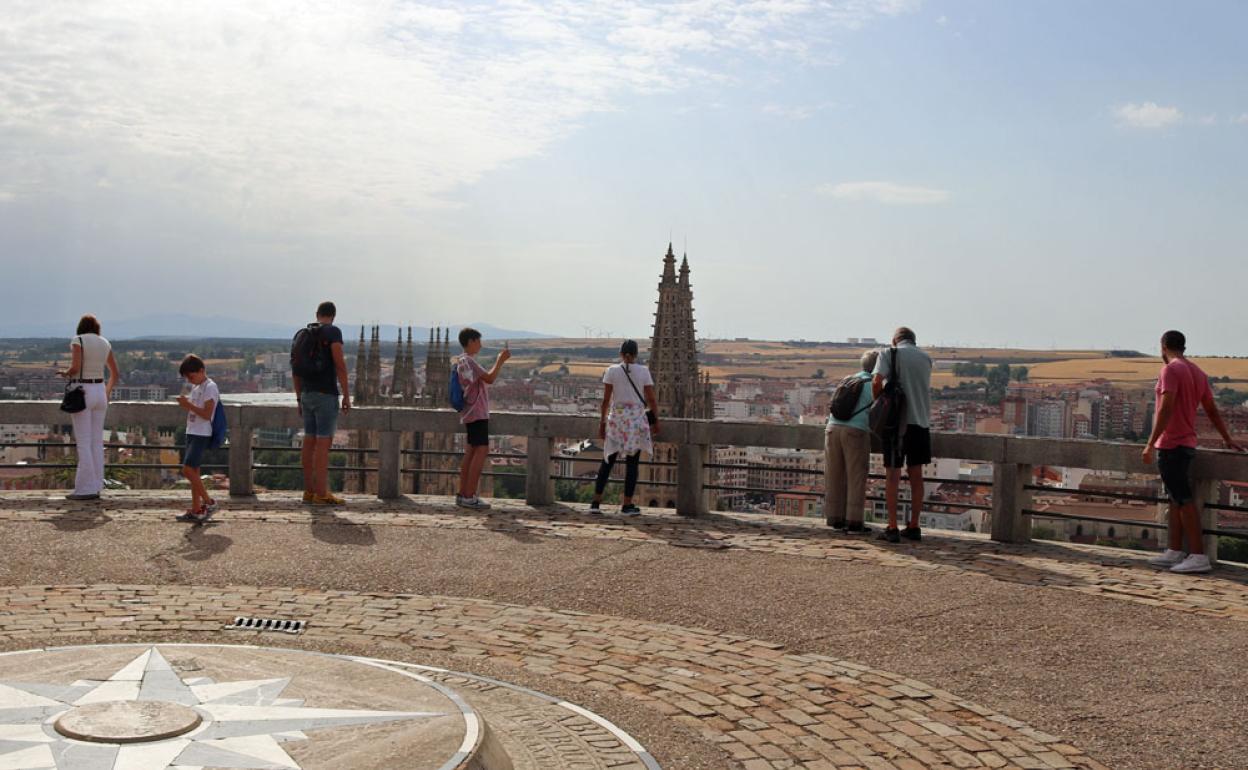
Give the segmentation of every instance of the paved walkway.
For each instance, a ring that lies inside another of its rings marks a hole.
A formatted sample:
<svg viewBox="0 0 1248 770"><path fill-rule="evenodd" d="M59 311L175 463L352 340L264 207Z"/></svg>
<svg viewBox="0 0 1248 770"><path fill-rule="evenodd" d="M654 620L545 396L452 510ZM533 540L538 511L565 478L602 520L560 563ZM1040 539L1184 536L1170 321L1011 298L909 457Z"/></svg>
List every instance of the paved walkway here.
<svg viewBox="0 0 1248 770"><path fill-rule="evenodd" d="M67 641L247 641L221 628L237 614L309 619L305 636L255 636L256 643L314 648L447 665L535 687L592 706L641 738L667 768L1101 767L1088 754L1114 767L1228 767L1245 756L1242 654L1248 575L1236 566L1199 579L1152 571L1139 556L1098 548L1054 546L1005 547L977 537L937 537L902 547L846 538L804 521L719 515L691 521L656 511L631 520L562 505L538 510L503 501L489 514L460 512L439 499L407 498L387 504L359 497L342 510L307 509L288 495L227 502L217 524L195 530L170 521L183 500L154 494L122 494L92 505L50 501L43 495L9 493L0 498L0 534L9 557L0 566L0 596L0 645L9 650ZM1186 655L1191 665L1170 671L1159 664Z"/></svg>
<svg viewBox="0 0 1248 770"><path fill-rule="evenodd" d="M726 548L878 565L977 574L998 580L1078 592L1206 616L1248 621L1248 566L1227 563L1209 576L1182 576L1149 567L1146 553L1072 544L1034 543L1022 547L996 543L984 535L928 531L921 545L886 546L864 537L853 538L830 531L818 521L775 516L718 513L699 519L682 518L667 510L651 510L641 517L622 517L616 514L589 515L586 506L565 504L533 509L520 501L495 500L489 513L466 512L440 497L409 496L395 502L360 496L342 508L316 508L303 505L291 495L268 494L244 501L230 501L222 520L255 522L308 524L318 521L369 525L485 530L544 537L601 539L716 550ZM105 504L49 500L46 494L7 493L0 505L0 521L46 520L68 527L89 526L96 520L144 521L181 512L180 500L167 500L142 494L118 494Z"/></svg>

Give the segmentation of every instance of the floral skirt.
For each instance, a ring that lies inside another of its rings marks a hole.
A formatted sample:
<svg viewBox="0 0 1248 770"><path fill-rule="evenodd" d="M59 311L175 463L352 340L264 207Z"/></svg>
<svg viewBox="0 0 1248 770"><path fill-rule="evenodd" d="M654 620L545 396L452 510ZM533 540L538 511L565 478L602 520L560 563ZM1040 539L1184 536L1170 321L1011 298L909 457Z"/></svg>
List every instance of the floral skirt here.
<svg viewBox="0 0 1248 770"><path fill-rule="evenodd" d="M605 457L618 453L626 456L639 452L653 454L652 438L644 407L638 404L612 404L608 417L604 450Z"/></svg>

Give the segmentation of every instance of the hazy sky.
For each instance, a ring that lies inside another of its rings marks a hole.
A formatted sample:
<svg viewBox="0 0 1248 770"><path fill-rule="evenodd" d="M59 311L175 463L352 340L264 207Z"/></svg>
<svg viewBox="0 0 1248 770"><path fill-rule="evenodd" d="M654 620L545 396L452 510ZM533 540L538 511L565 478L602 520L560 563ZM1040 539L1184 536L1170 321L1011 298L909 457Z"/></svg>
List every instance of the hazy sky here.
<svg viewBox="0 0 1248 770"><path fill-rule="evenodd" d="M914 326L922 342L1148 348L1168 326L1186 330L1193 352L1248 354L1248 52L1248 2L920 2L916 0L508 0L452 3L387 0L217 0L203 4L160 0L6 0L0 31L0 328L18 321L70 319L89 309L108 319L174 312L300 322L321 298L333 298L350 321L433 323L472 320L553 333L581 334L585 326L638 336L648 334L662 254L670 237L690 258L702 335L824 339L886 335L898 322Z"/></svg>

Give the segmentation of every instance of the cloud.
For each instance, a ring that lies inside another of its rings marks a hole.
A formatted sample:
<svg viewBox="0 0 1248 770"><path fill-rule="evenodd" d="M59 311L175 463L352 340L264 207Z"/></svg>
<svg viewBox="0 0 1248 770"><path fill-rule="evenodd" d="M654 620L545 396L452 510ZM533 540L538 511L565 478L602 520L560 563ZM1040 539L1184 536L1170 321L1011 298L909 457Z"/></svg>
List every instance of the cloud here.
<svg viewBox="0 0 1248 770"><path fill-rule="evenodd" d="M1113 110L1121 125L1137 128L1151 129L1162 128L1175 124L1183 118L1183 113L1176 107L1161 106L1152 101L1141 103L1129 103L1121 105Z"/></svg>
<svg viewBox="0 0 1248 770"><path fill-rule="evenodd" d="M836 32L915 10L912 0L547 0L502 0L474 3L379 0L335 3L322 0L220 0L210 3L172 3L161 0L64 1L10 0L5 7L6 32L0 44L0 159L17 167L15 195L63 194L67 187L97 185L102 179L132 189L212 193L225 207L294 209L307 201L329 208L344 200L368 209L433 210L453 203L459 189L510 163L538 155L581 125L587 115L616 109L629 96L680 91L731 78L734 66L759 59L809 63L829 47Z"/></svg>
<svg viewBox="0 0 1248 770"><path fill-rule="evenodd" d="M1234 118L1230 121L1237 124L1248 124L1248 113L1242 113Z"/></svg>
<svg viewBox="0 0 1248 770"><path fill-rule="evenodd" d="M801 121L809 119L819 112L827 108L828 104L809 104L791 105L767 104L762 107L762 112L768 115L794 121Z"/></svg>
<svg viewBox="0 0 1248 770"><path fill-rule="evenodd" d="M879 181L826 183L816 187L816 193L841 200L860 201L870 201L890 205L926 205L943 203L951 196L947 190Z"/></svg>

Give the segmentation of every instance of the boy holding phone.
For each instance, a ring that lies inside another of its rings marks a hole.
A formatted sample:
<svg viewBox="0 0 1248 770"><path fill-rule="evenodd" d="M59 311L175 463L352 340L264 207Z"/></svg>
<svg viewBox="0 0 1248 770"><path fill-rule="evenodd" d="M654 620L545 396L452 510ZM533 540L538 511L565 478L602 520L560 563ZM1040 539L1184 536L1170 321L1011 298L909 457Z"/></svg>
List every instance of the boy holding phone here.
<svg viewBox="0 0 1248 770"><path fill-rule="evenodd" d="M505 343L490 371L485 370L475 359L482 347L482 334L473 328L464 328L457 337L465 353L456 360L454 376L458 377L464 393L465 405L461 413L461 423L465 426L467 442L460 472L460 487L456 497L456 506L476 510L488 510L490 505L481 500L478 494L479 483L489 449L489 409L488 386L496 380L503 365L511 356L509 348Z"/></svg>
<svg viewBox="0 0 1248 770"><path fill-rule="evenodd" d="M179 374L192 386L189 395L179 395L177 402L187 412L186 447L182 470L183 475L190 483L192 494L192 504L190 509L175 518L180 522L202 523L210 519L217 508L216 502L209 496L203 483L200 471L204 451L208 448L212 435L212 423L216 405L220 398L218 387L206 374L206 368L202 359L193 354L185 357L179 368Z"/></svg>

